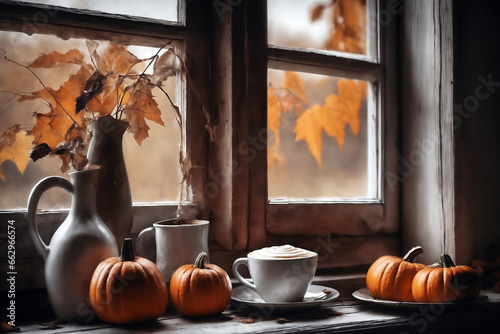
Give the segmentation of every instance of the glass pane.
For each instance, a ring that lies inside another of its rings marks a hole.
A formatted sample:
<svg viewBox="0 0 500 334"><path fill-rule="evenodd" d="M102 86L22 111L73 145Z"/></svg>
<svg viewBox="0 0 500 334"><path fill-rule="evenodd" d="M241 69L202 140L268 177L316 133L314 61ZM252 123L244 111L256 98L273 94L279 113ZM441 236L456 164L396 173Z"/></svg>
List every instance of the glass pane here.
<svg viewBox="0 0 500 334"><path fill-rule="evenodd" d="M376 115L374 105L371 101L371 85L367 82L307 73L290 72L270 69L268 73L268 128L269 132L268 151L268 191L270 199L318 199L346 198L373 199L377 196L376 170Z"/></svg>
<svg viewBox="0 0 500 334"><path fill-rule="evenodd" d="M160 1L156 0L127 0L113 1L91 0L70 0L66 1L56 0L22 0L22 2L28 2L42 4L53 5L67 8L86 9L99 11L112 14L119 14L135 16L156 19L178 22L178 12L177 0L164 0Z"/></svg>
<svg viewBox="0 0 500 334"><path fill-rule="evenodd" d="M36 123L35 113L50 114L49 102L50 98L19 102L17 98L43 89L37 79L28 70L3 59L3 51L0 61L0 136L5 133L7 128L16 123L20 124L21 131L17 134L22 153L17 157L19 169L12 160L6 160L0 146L0 171L3 175L4 180L0 177L0 209L26 208L29 193L35 184L45 176L58 175L68 178L67 173L61 173L61 160L57 157L46 156L34 162L29 157L29 150L32 146L33 136L26 136L26 132L32 129ZM134 202L155 202L178 201L181 176L179 161L180 130L171 107L166 97L157 87L152 92L161 112L161 117L165 127L146 119L146 124L150 127L147 138L139 146L131 132L126 132L124 136L124 153ZM88 64L88 77L95 69L90 59L89 52L84 40L72 39L64 41L53 36L41 35L28 36L22 33L0 32L0 43L7 57L21 64L30 64L40 55L57 51L62 54L66 54L68 50L76 49L75 54L83 54L83 62ZM32 68L45 85L57 90L74 75L83 69L80 64L68 64L63 61L53 68ZM44 195L39 207L45 209L58 209L69 205L69 196L62 191L59 196L54 189L54 195ZM126 49L138 58L143 59L153 56L158 49L132 46ZM163 86L175 104L176 77L169 77ZM122 61L116 62L121 53L117 51L112 58L115 62L113 66L118 66ZM135 65L141 73L148 61ZM107 50L108 43L102 42L100 48ZM73 107L74 96L70 95L69 101ZM27 162L24 172L19 171L24 167L22 161ZM81 89L77 89L72 94L79 95ZM49 130L44 130L39 133L47 134Z"/></svg>
<svg viewBox="0 0 500 334"><path fill-rule="evenodd" d="M367 0L268 0L268 40L270 44L298 48L310 48L320 50L330 50L364 55L368 55L367 50ZM368 0L369 4L373 0Z"/></svg>

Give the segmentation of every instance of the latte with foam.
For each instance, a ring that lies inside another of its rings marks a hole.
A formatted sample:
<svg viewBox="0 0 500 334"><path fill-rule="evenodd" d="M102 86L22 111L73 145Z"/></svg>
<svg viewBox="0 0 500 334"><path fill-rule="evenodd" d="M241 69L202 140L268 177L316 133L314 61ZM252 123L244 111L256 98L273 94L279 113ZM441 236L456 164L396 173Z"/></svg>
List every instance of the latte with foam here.
<svg viewBox="0 0 500 334"><path fill-rule="evenodd" d="M262 259L294 259L312 257L317 255L316 253L311 251L289 245L284 245L278 246L267 247L257 250L251 252L247 255L250 257Z"/></svg>

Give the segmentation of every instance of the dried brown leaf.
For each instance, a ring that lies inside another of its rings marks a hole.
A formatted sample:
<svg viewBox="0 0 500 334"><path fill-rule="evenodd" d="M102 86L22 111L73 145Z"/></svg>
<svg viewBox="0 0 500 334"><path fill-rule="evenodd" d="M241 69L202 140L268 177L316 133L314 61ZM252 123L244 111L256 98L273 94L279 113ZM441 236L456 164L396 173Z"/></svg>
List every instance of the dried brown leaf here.
<svg viewBox="0 0 500 334"><path fill-rule="evenodd" d="M258 319L249 317L247 318L245 318L240 321L243 324L250 324L254 323L258 321Z"/></svg>
<svg viewBox="0 0 500 334"><path fill-rule="evenodd" d="M326 6L321 4L319 4L314 7L311 12L311 22L313 22L319 19L322 15Z"/></svg>
<svg viewBox="0 0 500 334"><path fill-rule="evenodd" d="M161 111L158 106L151 91L148 87L146 83L140 82L130 93L130 95L124 109L124 120L128 121L130 125L130 131L138 143L141 144L144 139L148 137L149 126L146 124L145 119L150 120L160 125L164 126L163 120L161 118Z"/></svg>
<svg viewBox="0 0 500 334"><path fill-rule="evenodd" d="M172 48L170 48L160 56L156 58L153 69L152 82L158 85L160 85L169 78L176 75L177 67L176 62L177 64L177 58Z"/></svg>
<svg viewBox="0 0 500 334"><path fill-rule="evenodd" d="M130 126L129 131L133 134L134 138L139 145L141 145L142 141L149 136L148 132L150 128L147 124L143 115L140 115L140 112L126 112L125 115L124 120L128 122Z"/></svg>
<svg viewBox="0 0 500 334"><path fill-rule="evenodd" d="M107 76L102 75L97 69L92 75L86 82L84 89L81 90L81 95L76 98L76 113L84 109L88 102L94 98L94 97L103 92L104 87L107 79Z"/></svg>
<svg viewBox="0 0 500 334"><path fill-rule="evenodd" d="M280 324L288 323L293 322L293 320L285 318L281 318L283 317L276 319L276 322Z"/></svg>
<svg viewBox="0 0 500 334"><path fill-rule="evenodd" d="M105 75L113 73L116 74L129 74L131 68L142 61L129 51L128 51L126 46L113 43L109 42L106 47L102 52L102 54L99 53L99 48L96 48L92 54L97 66L99 71Z"/></svg>
<svg viewBox="0 0 500 334"><path fill-rule="evenodd" d="M46 156L52 152L52 149L45 143L41 143L43 144L38 144L33 147L30 152L30 157L34 162Z"/></svg>
<svg viewBox="0 0 500 334"><path fill-rule="evenodd" d="M54 147L58 145L62 141L65 139L56 131L52 128L51 124L56 116L53 112L50 112L45 114L39 113L35 114L36 121L36 125L32 129L27 132L30 135L34 136L33 144L45 144L50 147Z"/></svg>
<svg viewBox="0 0 500 334"><path fill-rule="evenodd" d="M36 113L36 125L27 133L35 137L34 144L38 144L45 143L51 147L54 147L64 140L64 135L67 131L74 123L72 119L76 120L80 126L83 122L83 114L77 114L75 110L75 101L84 87L86 79L91 75L89 68L82 66L75 74L71 75L67 81L57 90L48 88L48 91L44 89L21 97L17 100L21 101L43 99L47 102L51 111L47 113Z"/></svg>
<svg viewBox="0 0 500 334"><path fill-rule="evenodd" d="M41 329L54 329L63 328L63 327L60 323L58 319L55 320L50 322L46 322L39 324L44 327Z"/></svg>
<svg viewBox="0 0 500 334"><path fill-rule="evenodd" d="M13 326L8 323L8 319L6 319L0 323L0 328L2 333L15 332L22 330L18 327Z"/></svg>
<svg viewBox="0 0 500 334"><path fill-rule="evenodd" d="M40 56L27 66L33 68L55 68L64 66L68 64L76 64L80 65L84 64L84 54L80 51L76 49L72 49L63 54L56 51L48 54L44 54Z"/></svg>

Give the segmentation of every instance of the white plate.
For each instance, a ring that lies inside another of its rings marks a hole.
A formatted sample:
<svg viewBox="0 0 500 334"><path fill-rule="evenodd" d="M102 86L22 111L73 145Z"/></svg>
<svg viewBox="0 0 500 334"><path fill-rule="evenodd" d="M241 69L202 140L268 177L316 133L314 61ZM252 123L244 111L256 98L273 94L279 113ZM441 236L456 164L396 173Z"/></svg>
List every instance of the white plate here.
<svg viewBox="0 0 500 334"><path fill-rule="evenodd" d="M336 299L340 295L338 291L329 287L317 285L311 285L306 293L303 301L297 302L266 302L254 291L245 286L239 286L233 289L231 298L235 301L264 310L269 313L276 311L287 311L306 308L313 308ZM324 293L323 290L327 290L331 293Z"/></svg>
<svg viewBox="0 0 500 334"><path fill-rule="evenodd" d="M409 302L405 302L389 300L386 300L375 298L367 288L364 288L357 290L352 293L353 297L359 300L372 303L380 304L386 306L405 308L412 308L412 309L424 306L441 307L470 305L471 304L484 301L489 298L485 295L478 295L475 299L467 301L463 301L443 303L431 303Z"/></svg>

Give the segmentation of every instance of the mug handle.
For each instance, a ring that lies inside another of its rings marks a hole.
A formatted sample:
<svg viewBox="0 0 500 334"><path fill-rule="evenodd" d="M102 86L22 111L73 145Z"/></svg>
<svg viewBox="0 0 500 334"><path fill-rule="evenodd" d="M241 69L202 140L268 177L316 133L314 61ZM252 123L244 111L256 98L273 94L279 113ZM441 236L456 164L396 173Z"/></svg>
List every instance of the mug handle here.
<svg viewBox="0 0 500 334"><path fill-rule="evenodd" d="M140 232L137 238L136 248L137 250L138 255L147 258L153 262L156 262L156 247L155 232L155 228L153 227L148 227ZM151 251L147 251L145 247L144 248L145 243L150 244L149 240L152 240L153 246L153 250ZM147 239L147 241L144 240Z"/></svg>
<svg viewBox="0 0 500 334"><path fill-rule="evenodd" d="M256 291L256 289L255 285L251 283L238 272L238 267L241 265L246 265L248 268L248 258L237 258L239 259L235 260L232 266L232 269L235 276L242 284L255 291Z"/></svg>
<svg viewBox="0 0 500 334"><path fill-rule="evenodd" d="M39 201L44 192L54 187L59 187L64 189L71 194L75 191L70 181L64 178L56 176L50 176L38 182L32 190L29 196L28 203L27 214L26 216L29 233L37 250L45 261L46 260L49 252L49 246L46 245L40 236L37 227L36 217L37 215L37 209Z"/></svg>

